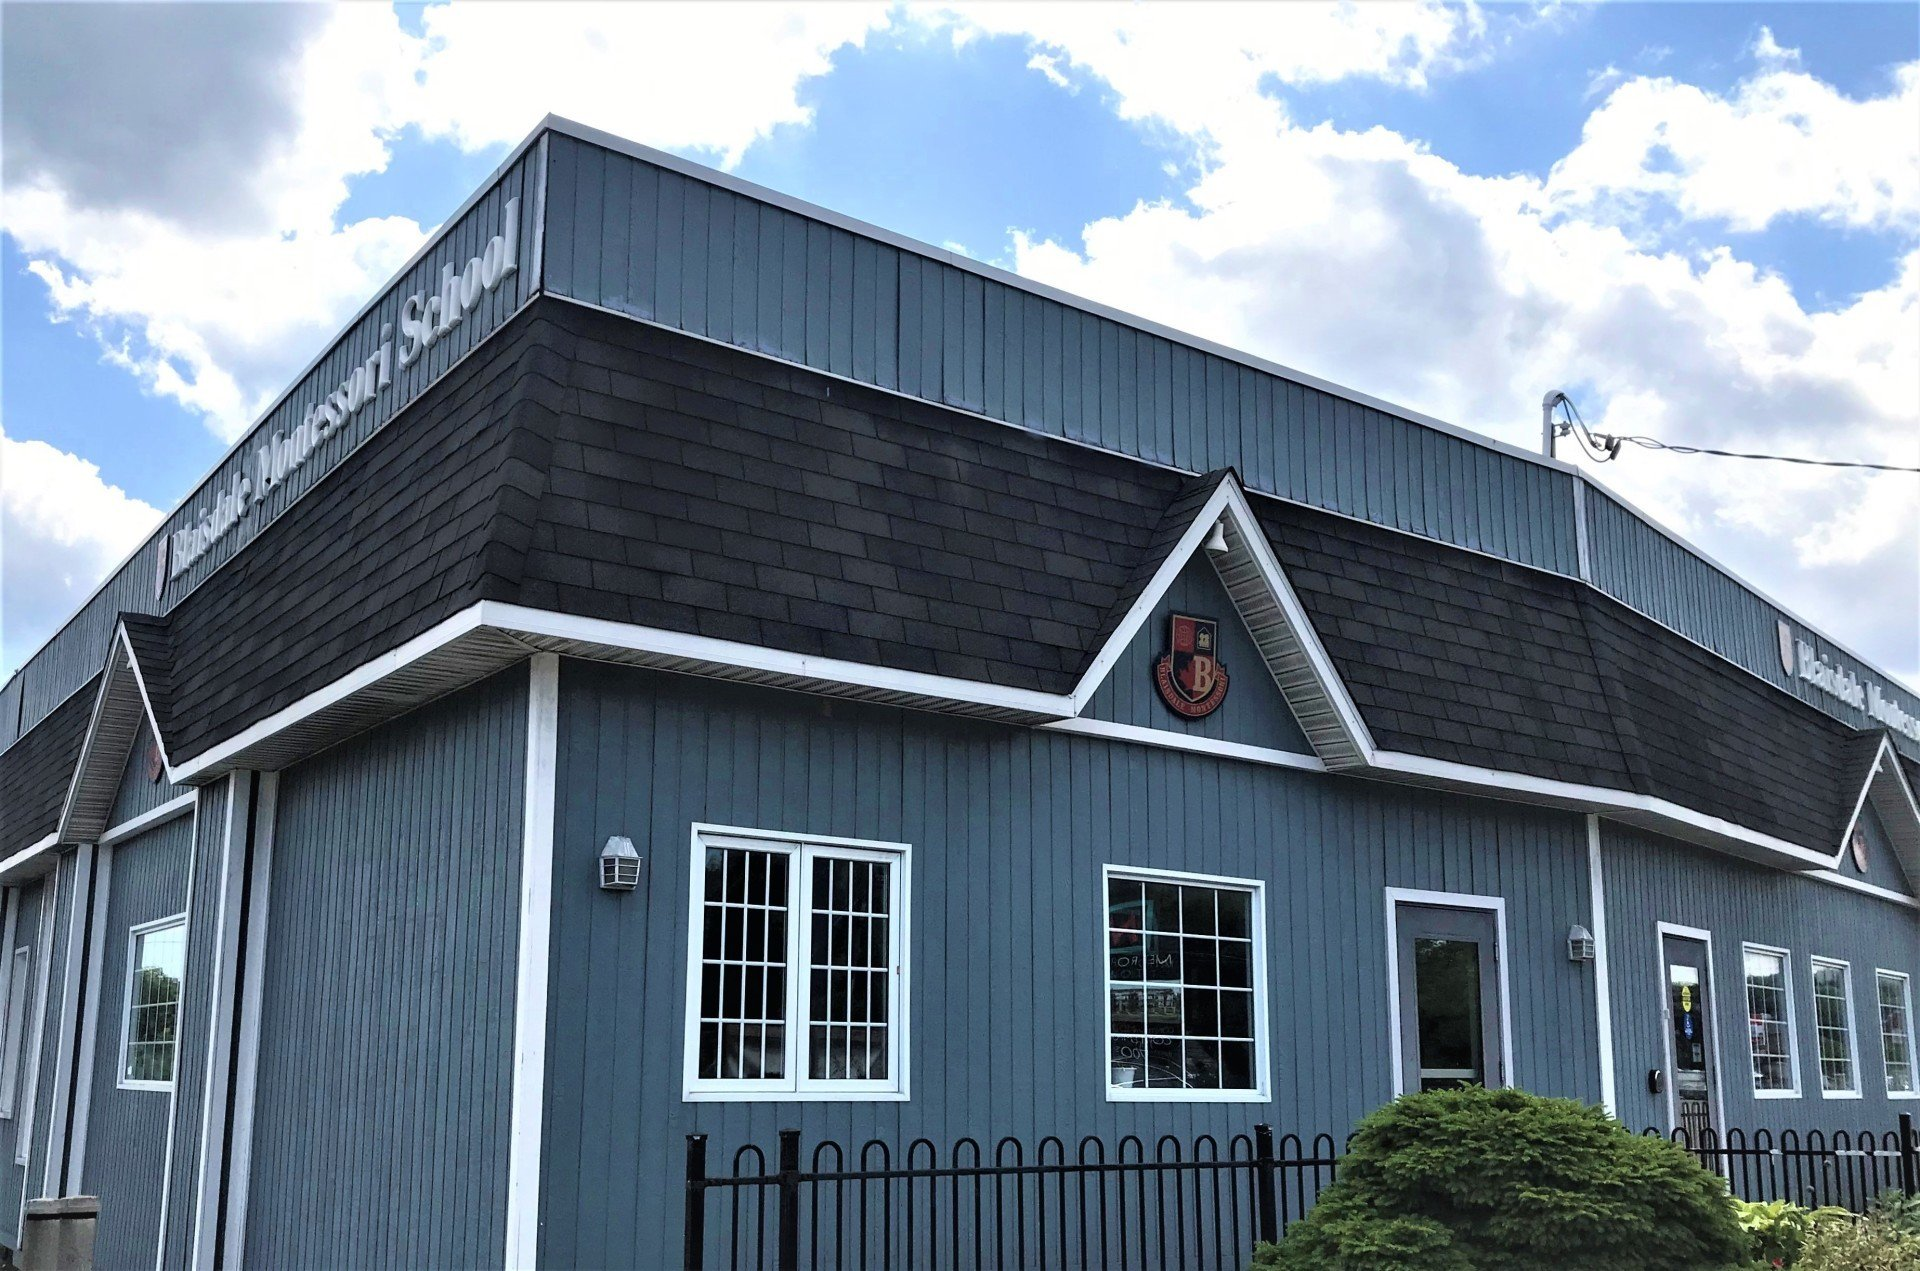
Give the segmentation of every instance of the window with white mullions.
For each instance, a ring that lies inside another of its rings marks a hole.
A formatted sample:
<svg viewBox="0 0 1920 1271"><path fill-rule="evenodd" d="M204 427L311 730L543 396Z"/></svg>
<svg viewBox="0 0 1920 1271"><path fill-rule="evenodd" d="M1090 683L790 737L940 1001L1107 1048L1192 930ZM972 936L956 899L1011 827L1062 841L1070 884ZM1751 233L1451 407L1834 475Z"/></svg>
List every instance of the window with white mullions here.
<svg viewBox="0 0 1920 1271"><path fill-rule="evenodd" d="M185 958L186 924L183 915L131 928L129 939L128 977L122 1025L119 1086L129 1089L170 1090L174 1073L179 1003Z"/></svg>
<svg viewBox="0 0 1920 1271"><path fill-rule="evenodd" d="M0 1118L14 1117L19 1069L27 1027L28 980L31 962L31 947L21 946L12 954L4 1019L4 1037L0 1039Z"/></svg>
<svg viewBox="0 0 1920 1271"><path fill-rule="evenodd" d="M904 1096L902 955L905 846L704 828L695 833L694 924L685 1094L689 1098L896 1098Z"/></svg>
<svg viewBox="0 0 1920 1271"><path fill-rule="evenodd" d="M1910 977L1903 973L1880 970L1876 972L1878 1014L1886 1089L1891 1097L1912 1097L1916 1094Z"/></svg>
<svg viewBox="0 0 1920 1271"><path fill-rule="evenodd" d="M1750 945L1744 947L1745 984L1748 1008L1748 1034L1752 1065L1753 1088L1757 1097L1794 1097L1799 1093L1792 1015L1792 994L1786 951Z"/></svg>
<svg viewBox="0 0 1920 1271"><path fill-rule="evenodd" d="M1264 975L1259 883L1119 869L1106 870L1107 1065L1109 1098L1247 1099L1260 1097L1265 1085L1263 1045Z"/></svg>
<svg viewBox="0 0 1920 1271"><path fill-rule="evenodd" d="M1811 962L1815 1025L1822 1096L1858 1096L1859 1088L1854 1052L1850 973L1848 963L1815 957Z"/></svg>

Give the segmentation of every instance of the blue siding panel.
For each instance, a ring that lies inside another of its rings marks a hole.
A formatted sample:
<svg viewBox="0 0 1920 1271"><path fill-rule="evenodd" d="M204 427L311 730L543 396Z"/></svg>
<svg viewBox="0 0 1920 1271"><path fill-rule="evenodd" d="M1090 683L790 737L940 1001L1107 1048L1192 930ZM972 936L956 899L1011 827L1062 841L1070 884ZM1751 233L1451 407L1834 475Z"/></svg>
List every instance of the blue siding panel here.
<svg viewBox="0 0 1920 1271"><path fill-rule="evenodd" d="M246 1263L264 1266L478 1266L497 1262L503 1242L525 747L526 669L522 665L283 773L274 843Z"/></svg>
<svg viewBox="0 0 1920 1271"><path fill-rule="evenodd" d="M1665 1063L1661 1002L1663 976L1655 925L1662 922L1707 930L1713 937L1713 984L1727 1121L1739 1129L1887 1130L1912 1103L1887 1100L1873 999L1875 967L1903 971L1920 980L1920 926L1912 910L1795 875L1742 863L1628 827L1603 825L1603 859L1620 1117L1634 1127L1664 1123L1664 1098L1648 1094L1644 1075ZM1789 949L1801 1098L1760 1100L1753 1098L1742 958L1743 941ZM1852 963L1856 1056L1864 1097L1844 1100L1824 1099L1819 1092L1808 960L1815 955Z"/></svg>
<svg viewBox="0 0 1920 1271"><path fill-rule="evenodd" d="M109 827L116 826L154 809L184 794L189 793L189 789L169 783L162 772L157 780L150 777L151 765L158 757L151 727L143 721L135 737L106 823Z"/></svg>
<svg viewBox="0 0 1920 1271"><path fill-rule="evenodd" d="M223 781L200 790L195 814L191 890L188 899L188 957L182 995L171 1142L171 1173L161 1235L161 1271L184 1271L190 1264L195 1212L195 1184L199 1166L218 917L230 782Z"/></svg>
<svg viewBox="0 0 1920 1271"><path fill-rule="evenodd" d="M171 1091L121 1088L118 1082L132 927L186 911L193 858L193 818L184 816L112 847L101 961L93 987L97 1023L82 1188L101 1199L95 1249L96 1264L103 1267L151 1266L157 1255L163 1175L172 1105Z"/></svg>
<svg viewBox="0 0 1920 1271"><path fill-rule="evenodd" d="M678 1250L683 1134L709 1132L718 1163L744 1142L770 1145L780 1126L843 1140L1101 1134L1244 1130L1256 1121L1339 1133L1389 1095L1384 888L1390 885L1507 896L1518 1080L1540 1090L1598 1099L1597 1032L1591 970L1566 961L1565 930L1590 919L1581 817L1163 750L851 704L567 660L563 663L542 1261L557 1265L673 1264ZM912 843L910 1102L898 1103L683 1103L679 1091L686 984L690 826L698 821ZM1102 862L1259 877L1267 882L1274 1097L1269 1105L1108 1103L1101 1052ZM608 834L631 836L646 859L641 890L622 896L598 890L593 860Z"/></svg>
<svg viewBox="0 0 1920 1271"><path fill-rule="evenodd" d="M30 1198L43 1195L50 1122L56 1086L62 1078L57 1071L60 1036L67 1023L64 1017L62 988L69 957L68 943L78 854L70 850L61 856L54 877L54 928L48 961L47 989L33 1094L33 1120L24 1196Z"/></svg>
<svg viewBox="0 0 1920 1271"><path fill-rule="evenodd" d="M28 1094L35 1022L39 1017L38 998L44 960L43 934L47 931L47 906L54 897L52 874L15 888L17 912L12 944L0 949L0 957L10 961L14 950L27 949L21 992L25 993L22 1036L0 1036L5 1052L17 1056L12 1114L0 1122L0 1245L16 1251L20 1246L21 1207L29 1168L19 1149L31 1145L31 1099ZM0 995L0 1005L8 999Z"/></svg>

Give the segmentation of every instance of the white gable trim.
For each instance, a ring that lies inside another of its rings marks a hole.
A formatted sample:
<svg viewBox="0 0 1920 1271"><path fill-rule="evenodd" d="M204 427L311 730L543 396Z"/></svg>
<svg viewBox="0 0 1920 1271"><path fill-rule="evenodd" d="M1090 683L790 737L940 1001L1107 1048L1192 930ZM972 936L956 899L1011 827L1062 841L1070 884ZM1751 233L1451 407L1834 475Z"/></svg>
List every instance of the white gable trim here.
<svg viewBox="0 0 1920 1271"><path fill-rule="evenodd" d="M1920 800L1907 780L1888 736L1882 734L1873 761L1831 862L1832 868L1839 869L1845 858L1849 842L1867 805L1871 801L1893 846L1896 857L1910 885L1920 886Z"/></svg>
<svg viewBox="0 0 1920 1271"><path fill-rule="evenodd" d="M1088 668L1072 695L1073 715L1079 717L1181 573L1189 566L1216 522L1225 528L1229 551L1219 556L1207 555L1275 681L1319 759L1331 769L1353 769L1370 762L1373 740L1275 556L1236 476L1229 471L1201 508Z"/></svg>
<svg viewBox="0 0 1920 1271"><path fill-rule="evenodd" d="M102 674L102 681L55 832L59 842L92 841L103 832L143 718L153 735L169 779L172 775L156 719L131 645L122 625L117 625Z"/></svg>

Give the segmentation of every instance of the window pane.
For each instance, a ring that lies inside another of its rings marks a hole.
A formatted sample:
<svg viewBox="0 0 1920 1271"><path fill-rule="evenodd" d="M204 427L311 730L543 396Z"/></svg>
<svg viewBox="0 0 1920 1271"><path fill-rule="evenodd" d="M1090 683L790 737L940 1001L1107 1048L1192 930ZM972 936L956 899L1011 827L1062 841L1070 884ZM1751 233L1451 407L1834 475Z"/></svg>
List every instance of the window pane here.
<svg viewBox="0 0 1920 1271"><path fill-rule="evenodd" d="M1794 1087L1788 1018L1785 961L1780 955L1750 950L1745 955L1746 987L1748 1001L1750 1047L1753 1060L1753 1080L1756 1091L1790 1090Z"/></svg>
<svg viewBox="0 0 1920 1271"><path fill-rule="evenodd" d="M1443 1089L1486 1082L1482 1019L1480 946L1477 941L1422 937L1414 941L1415 993L1421 1090Z"/></svg>
<svg viewBox="0 0 1920 1271"><path fill-rule="evenodd" d="M1905 977L1881 972L1877 977L1878 1004L1887 1090L1891 1093L1912 1093L1915 1089L1912 1049L1913 1045L1908 997L1910 984Z"/></svg>
<svg viewBox="0 0 1920 1271"><path fill-rule="evenodd" d="M891 865L821 854L814 859L812 904L807 1078L818 1081L868 1081L885 1079L891 1030L881 1026L887 1022L893 973L889 940Z"/></svg>
<svg viewBox="0 0 1920 1271"><path fill-rule="evenodd" d="M130 942L129 978L126 1018L123 1022L125 1055L122 1077L135 1081L167 1082L172 1080L178 1004L185 961L185 926L182 922L136 934Z"/></svg>
<svg viewBox="0 0 1920 1271"><path fill-rule="evenodd" d="M774 896L783 895L790 862L786 853L729 847L709 849L706 854L707 881L704 889L698 1073L704 1079L756 1080L779 1077L784 1073L786 974L785 916Z"/></svg>
<svg viewBox="0 0 1920 1271"><path fill-rule="evenodd" d="M1110 1086L1125 1089L1252 1089L1254 1085L1251 892L1240 888L1110 877L1107 886L1108 910Z"/></svg>
<svg viewBox="0 0 1920 1271"><path fill-rule="evenodd" d="M1813 974L1815 1022L1822 1090L1829 1092L1850 1092L1856 1089L1851 1031L1848 975L1846 968L1829 964L1815 963Z"/></svg>

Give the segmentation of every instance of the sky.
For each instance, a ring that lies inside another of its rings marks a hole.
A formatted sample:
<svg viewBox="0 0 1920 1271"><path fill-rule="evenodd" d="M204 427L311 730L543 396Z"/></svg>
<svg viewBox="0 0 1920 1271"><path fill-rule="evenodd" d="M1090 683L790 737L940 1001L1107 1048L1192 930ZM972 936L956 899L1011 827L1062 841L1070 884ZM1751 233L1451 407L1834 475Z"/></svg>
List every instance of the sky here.
<svg viewBox="0 0 1920 1271"><path fill-rule="evenodd" d="M1521 446L1537 446L1541 394L1564 388L1593 428L1716 448L1920 465L1920 10L1910 4L1236 4L674 5L47 5L0 6L0 675L30 656L543 114L558 113ZM1635 451L1593 471L1600 480L1886 671L1920 689L1920 477Z"/></svg>

